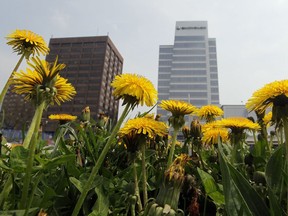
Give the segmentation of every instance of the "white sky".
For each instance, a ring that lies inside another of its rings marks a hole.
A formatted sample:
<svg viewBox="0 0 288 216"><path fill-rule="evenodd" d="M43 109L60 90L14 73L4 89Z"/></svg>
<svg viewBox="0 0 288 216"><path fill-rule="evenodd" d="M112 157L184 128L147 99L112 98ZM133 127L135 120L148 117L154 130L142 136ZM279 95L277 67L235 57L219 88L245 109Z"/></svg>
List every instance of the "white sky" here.
<svg viewBox="0 0 288 216"><path fill-rule="evenodd" d="M208 21L208 31L209 37L216 38L217 48L220 100L220 104L244 104L256 89L260 88L265 84L277 80L287 79L288 69L288 1L282 0L151 0L54 0L46 1L38 0L13 0L0 2L0 57L1 61L0 68L1 77L0 84L1 90L19 58L6 43L5 36L17 29L27 29L43 36L48 45L51 36L59 37L94 36L108 34L124 58L124 67L123 72L138 73L150 79L157 89L158 53L159 45L173 44L175 21L185 21L204 20Z"/></svg>

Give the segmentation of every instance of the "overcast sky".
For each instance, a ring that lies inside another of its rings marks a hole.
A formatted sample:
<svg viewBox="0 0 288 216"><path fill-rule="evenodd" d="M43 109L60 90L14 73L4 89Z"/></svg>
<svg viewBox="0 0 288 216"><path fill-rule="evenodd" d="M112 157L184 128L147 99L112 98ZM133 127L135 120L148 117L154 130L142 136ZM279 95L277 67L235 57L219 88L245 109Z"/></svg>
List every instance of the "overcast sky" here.
<svg viewBox="0 0 288 216"><path fill-rule="evenodd" d="M67 37L109 35L112 40L124 58L124 65L123 72L136 73L143 75L150 79L157 89L158 57L159 45L173 44L174 36L175 21L194 21L203 20L208 21L208 31L209 37L216 38L217 47L220 99L220 104L245 104L254 91L260 88L265 84L277 80L287 79L288 69L288 1L282 0L243 0L239 1L233 0L101 0L51 0L47 1L37 0L13 0L0 2L0 57L1 61L0 68L1 75L0 88L2 89L16 62L19 58L6 43L5 36L17 29L27 29L43 36L48 45L50 37Z"/></svg>

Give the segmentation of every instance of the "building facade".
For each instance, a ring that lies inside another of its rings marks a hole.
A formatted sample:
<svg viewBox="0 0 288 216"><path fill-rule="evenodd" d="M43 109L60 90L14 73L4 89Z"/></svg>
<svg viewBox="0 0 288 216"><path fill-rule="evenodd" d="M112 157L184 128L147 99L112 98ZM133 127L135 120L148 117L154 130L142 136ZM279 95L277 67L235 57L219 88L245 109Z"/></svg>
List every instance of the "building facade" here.
<svg viewBox="0 0 288 216"><path fill-rule="evenodd" d="M58 62L66 64L66 68L60 72L62 76L68 79L75 88L77 93L73 100L62 104L59 106L55 105L49 108L46 117L52 114L65 113L78 116L82 113L81 112L86 106L90 106L91 116L95 120L100 112L109 116L111 119L116 120L118 113L118 100L115 100L112 94L112 90L111 83L117 74L122 74L123 64L123 58L111 40L108 36L99 36L95 37L55 38L51 38L49 43L50 53L46 59L48 62L56 60L55 59L57 55L59 59ZM45 125L43 125L43 129L49 131L53 123L48 122L45 129Z"/></svg>
<svg viewBox="0 0 288 216"><path fill-rule="evenodd" d="M115 76L122 73L123 63L123 58L111 40L108 36L98 36L96 37L82 37L60 38L51 38L49 44L50 52L46 59L49 62L54 62L58 55L58 62L66 64L66 68L60 72L60 75L65 78L75 87L77 94L71 101L62 103L61 106L56 105L49 106L48 110L44 112L42 122L44 132L54 131L58 123L51 121L47 117L51 114L59 114L64 113L77 116L81 116L81 111L89 105L91 113L91 118L96 119L99 113L104 113L112 119L116 121L118 113L118 102L112 95L111 83ZM9 111L10 118L4 123L8 128L21 130L24 124L28 126L34 113L33 108L29 102L25 102L22 97L9 91L4 102L4 109Z"/></svg>
<svg viewBox="0 0 288 216"><path fill-rule="evenodd" d="M158 79L158 93L159 101L171 99L180 100L189 102L198 107L209 104L219 105L218 71L217 65L216 42L216 38L208 38L208 27L206 21L180 21L176 23L175 30L174 45L160 45L159 54ZM158 107L157 108L157 114L161 114L163 120L168 120L167 112Z"/></svg>

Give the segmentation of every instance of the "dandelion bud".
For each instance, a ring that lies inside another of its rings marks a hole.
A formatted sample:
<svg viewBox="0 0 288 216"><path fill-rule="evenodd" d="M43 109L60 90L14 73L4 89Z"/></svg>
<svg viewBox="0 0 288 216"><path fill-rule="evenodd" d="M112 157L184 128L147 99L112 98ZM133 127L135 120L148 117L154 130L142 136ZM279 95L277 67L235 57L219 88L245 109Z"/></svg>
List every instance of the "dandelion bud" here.
<svg viewBox="0 0 288 216"><path fill-rule="evenodd" d="M188 139L190 136L190 130L188 126L184 126L182 129L182 132L185 139Z"/></svg>
<svg viewBox="0 0 288 216"><path fill-rule="evenodd" d="M87 107L85 107L82 111L82 120L84 121L88 121L89 123L90 119L90 109L88 105Z"/></svg>
<svg viewBox="0 0 288 216"><path fill-rule="evenodd" d="M191 123L191 127L190 128L191 132L191 136L195 139L199 139L201 137L202 133L202 127L198 119L194 119Z"/></svg>

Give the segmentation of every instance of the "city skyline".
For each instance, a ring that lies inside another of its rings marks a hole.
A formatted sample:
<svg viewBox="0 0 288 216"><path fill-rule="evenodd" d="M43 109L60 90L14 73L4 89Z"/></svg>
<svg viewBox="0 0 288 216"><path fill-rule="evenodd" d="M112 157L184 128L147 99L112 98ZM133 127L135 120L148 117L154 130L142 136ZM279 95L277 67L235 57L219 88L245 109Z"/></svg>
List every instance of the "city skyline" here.
<svg viewBox="0 0 288 216"><path fill-rule="evenodd" d="M47 44L51 37L70 37L108 35L117 46L125 60L123 69L123 73L136 73L146 76L157 87L158 49L160 44L173 44L174 34L171 30L177 20L206 20L209 24L209 34L217 39L217 50L219 78L220 104L244 104L255 91L267 83L277 80L287 79L288 57L286 50L288 43L288 29L284 28L288 16L286 12L288 8L288 1L272 1L264 0L233 2L220 0L216 2L191 0L175 1L166 0L138 2L126 0L121 1L97 2L90 0L85 1L85 4L77 0L69 1L65 0L60 2L53 0L49 3L49 7L44 10L42 6L31 0L26 1L2 2L0 17L2 24L0 34L0 57L3 62L0 66L1 75L0 88L2 89L12 70L19 58L6 43L5 37L16 29L28 29L44 37ZM28 12L24 12L23 8L29 8ZM26 65L22 64L21 69L25 69ZM74 16L78 13L82 16Z"/></svg>

